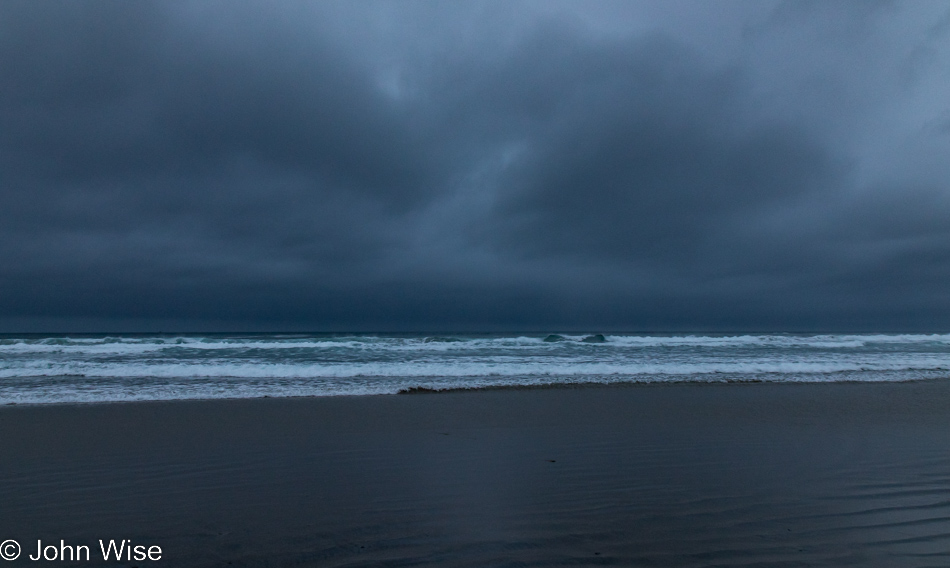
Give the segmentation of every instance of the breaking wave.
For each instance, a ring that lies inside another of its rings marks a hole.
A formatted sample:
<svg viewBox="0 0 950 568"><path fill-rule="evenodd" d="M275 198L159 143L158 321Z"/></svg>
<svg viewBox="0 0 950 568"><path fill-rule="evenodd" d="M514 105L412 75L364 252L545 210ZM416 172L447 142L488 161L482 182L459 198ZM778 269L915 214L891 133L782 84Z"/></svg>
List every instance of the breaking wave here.
<svg viewBox="0 0 950 568"><path fill-rule="evenodd" d="M272 396L312 396L390 394L411 389L436 390L657 382L794 382L901 381L941 378L950 374L950 334L854 335L611 335L562 333L529 335L276 335L17 337L0 338L0 403L86 402Z"/></svg>

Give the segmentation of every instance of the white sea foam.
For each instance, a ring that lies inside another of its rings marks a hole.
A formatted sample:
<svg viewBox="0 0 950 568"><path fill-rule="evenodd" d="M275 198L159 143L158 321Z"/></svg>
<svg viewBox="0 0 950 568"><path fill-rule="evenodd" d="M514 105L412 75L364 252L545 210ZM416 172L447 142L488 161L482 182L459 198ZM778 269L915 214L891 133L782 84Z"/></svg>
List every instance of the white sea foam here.
<svg viewBox="0 0 950 568"><path fill-rule="evenodd" d="M487 338L459 336L431 337L388 337L366 336L331 338L289 338L285 339L246 337L217 338L213 337L118 337L86 338L0 339L0 353L44 353L133 354L180 349L211 351L228 350L332 350L342 349L445 352L494 348L555 350L564 346L581 343L586 335L562 335L563 341L546 343L541 336L492 337ZM950 345L950 334L917 334L877 335L815 335L811 336L779 335L704 336L696 335L670 336L607 335L604 343L583 345L590 347L606 348L653 347L686 347L713 348L726 347L853 348L871 345L934 344ZM448 341L431 341L441 338Z"/></svg>
<svg viewBox="0 0 950 568"><path fill-rule="evenodd" d="M946 358L930 356L881 361L825 362L801 361L759 361L676 363L638 362L618 363L547 361L516 362L474 361L440 362L434 361L307 364L288 364L259 362L117 363L70 362L66 363L30 362L0 370L0 378L19 377L74 377L230 378L305 378L414 377L549 376L603 376L745 374L823 374L864 371L948 370L950 363Z"/></svg>
<svg viewBox="0 0 950 568"><path fill-rule="evenodd" d="M0 338L0 402L62 402L265 396L317 396L391 393L415 386L438 389L472 388L588 382L717 381L895 381L947 377L950 364L950 335L745 335L723 336L679 335L671 336L608 335L604 343L583 343L584 335L571 335L546 343L543 336L240 336L153 336Z"/></svg>

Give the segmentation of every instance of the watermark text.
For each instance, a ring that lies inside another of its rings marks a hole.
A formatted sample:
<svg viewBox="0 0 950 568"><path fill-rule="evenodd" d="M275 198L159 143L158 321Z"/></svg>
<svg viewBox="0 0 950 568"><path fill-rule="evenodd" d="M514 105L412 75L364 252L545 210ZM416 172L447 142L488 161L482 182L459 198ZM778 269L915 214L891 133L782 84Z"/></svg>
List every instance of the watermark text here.
<svg viewBox="0 0 950 568"><path fill-rule="evenodd" d="M8 539L0 543L0 559L13 561L19 558L35 562L40 561L93 562L104 561L131 562L158 561L162 559L163 551L160 545L138 544L128 539L99 539L96 545L68 543L62 539L57 543L48 543L38 539L34 548L31 543L25 550L16 540Z"/></svg>

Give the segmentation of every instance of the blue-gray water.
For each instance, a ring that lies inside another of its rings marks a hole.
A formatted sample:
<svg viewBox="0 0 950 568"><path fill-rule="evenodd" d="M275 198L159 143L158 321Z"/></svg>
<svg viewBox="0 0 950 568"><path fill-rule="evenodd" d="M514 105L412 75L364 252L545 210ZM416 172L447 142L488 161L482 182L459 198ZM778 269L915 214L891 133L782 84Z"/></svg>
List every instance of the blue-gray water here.
<svg viewBox="0 0 950 568"><path fill-rule="evenodd" d="M905 381L946 377L950 368L950 335L757 335L711 336L606 335L603 342L590 342L595 335L319 335L264 334L260 335L169 335L0 337L0 404L343 395L384 394L414 387L442 389L573 383L772 381Z"/></svg>

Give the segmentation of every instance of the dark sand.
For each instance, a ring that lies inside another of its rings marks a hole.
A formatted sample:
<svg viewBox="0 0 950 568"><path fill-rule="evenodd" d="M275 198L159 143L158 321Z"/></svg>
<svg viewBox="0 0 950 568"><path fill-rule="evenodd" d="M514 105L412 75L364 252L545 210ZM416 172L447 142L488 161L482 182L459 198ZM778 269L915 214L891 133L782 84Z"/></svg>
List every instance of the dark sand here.
<svg viewBox="0 0 950 568"><path fill-rule="evenodd" d="M950 380L918 383L794 385L750 384L518 390L392 396L21 407L0 408L0 539L18 539L25 555L8 566L65 565L27 560L37 541L91 545L96 559L98 538L124 538L165 549L158 566L544 566L571 565L678 566L950 566Z"/></svg>

